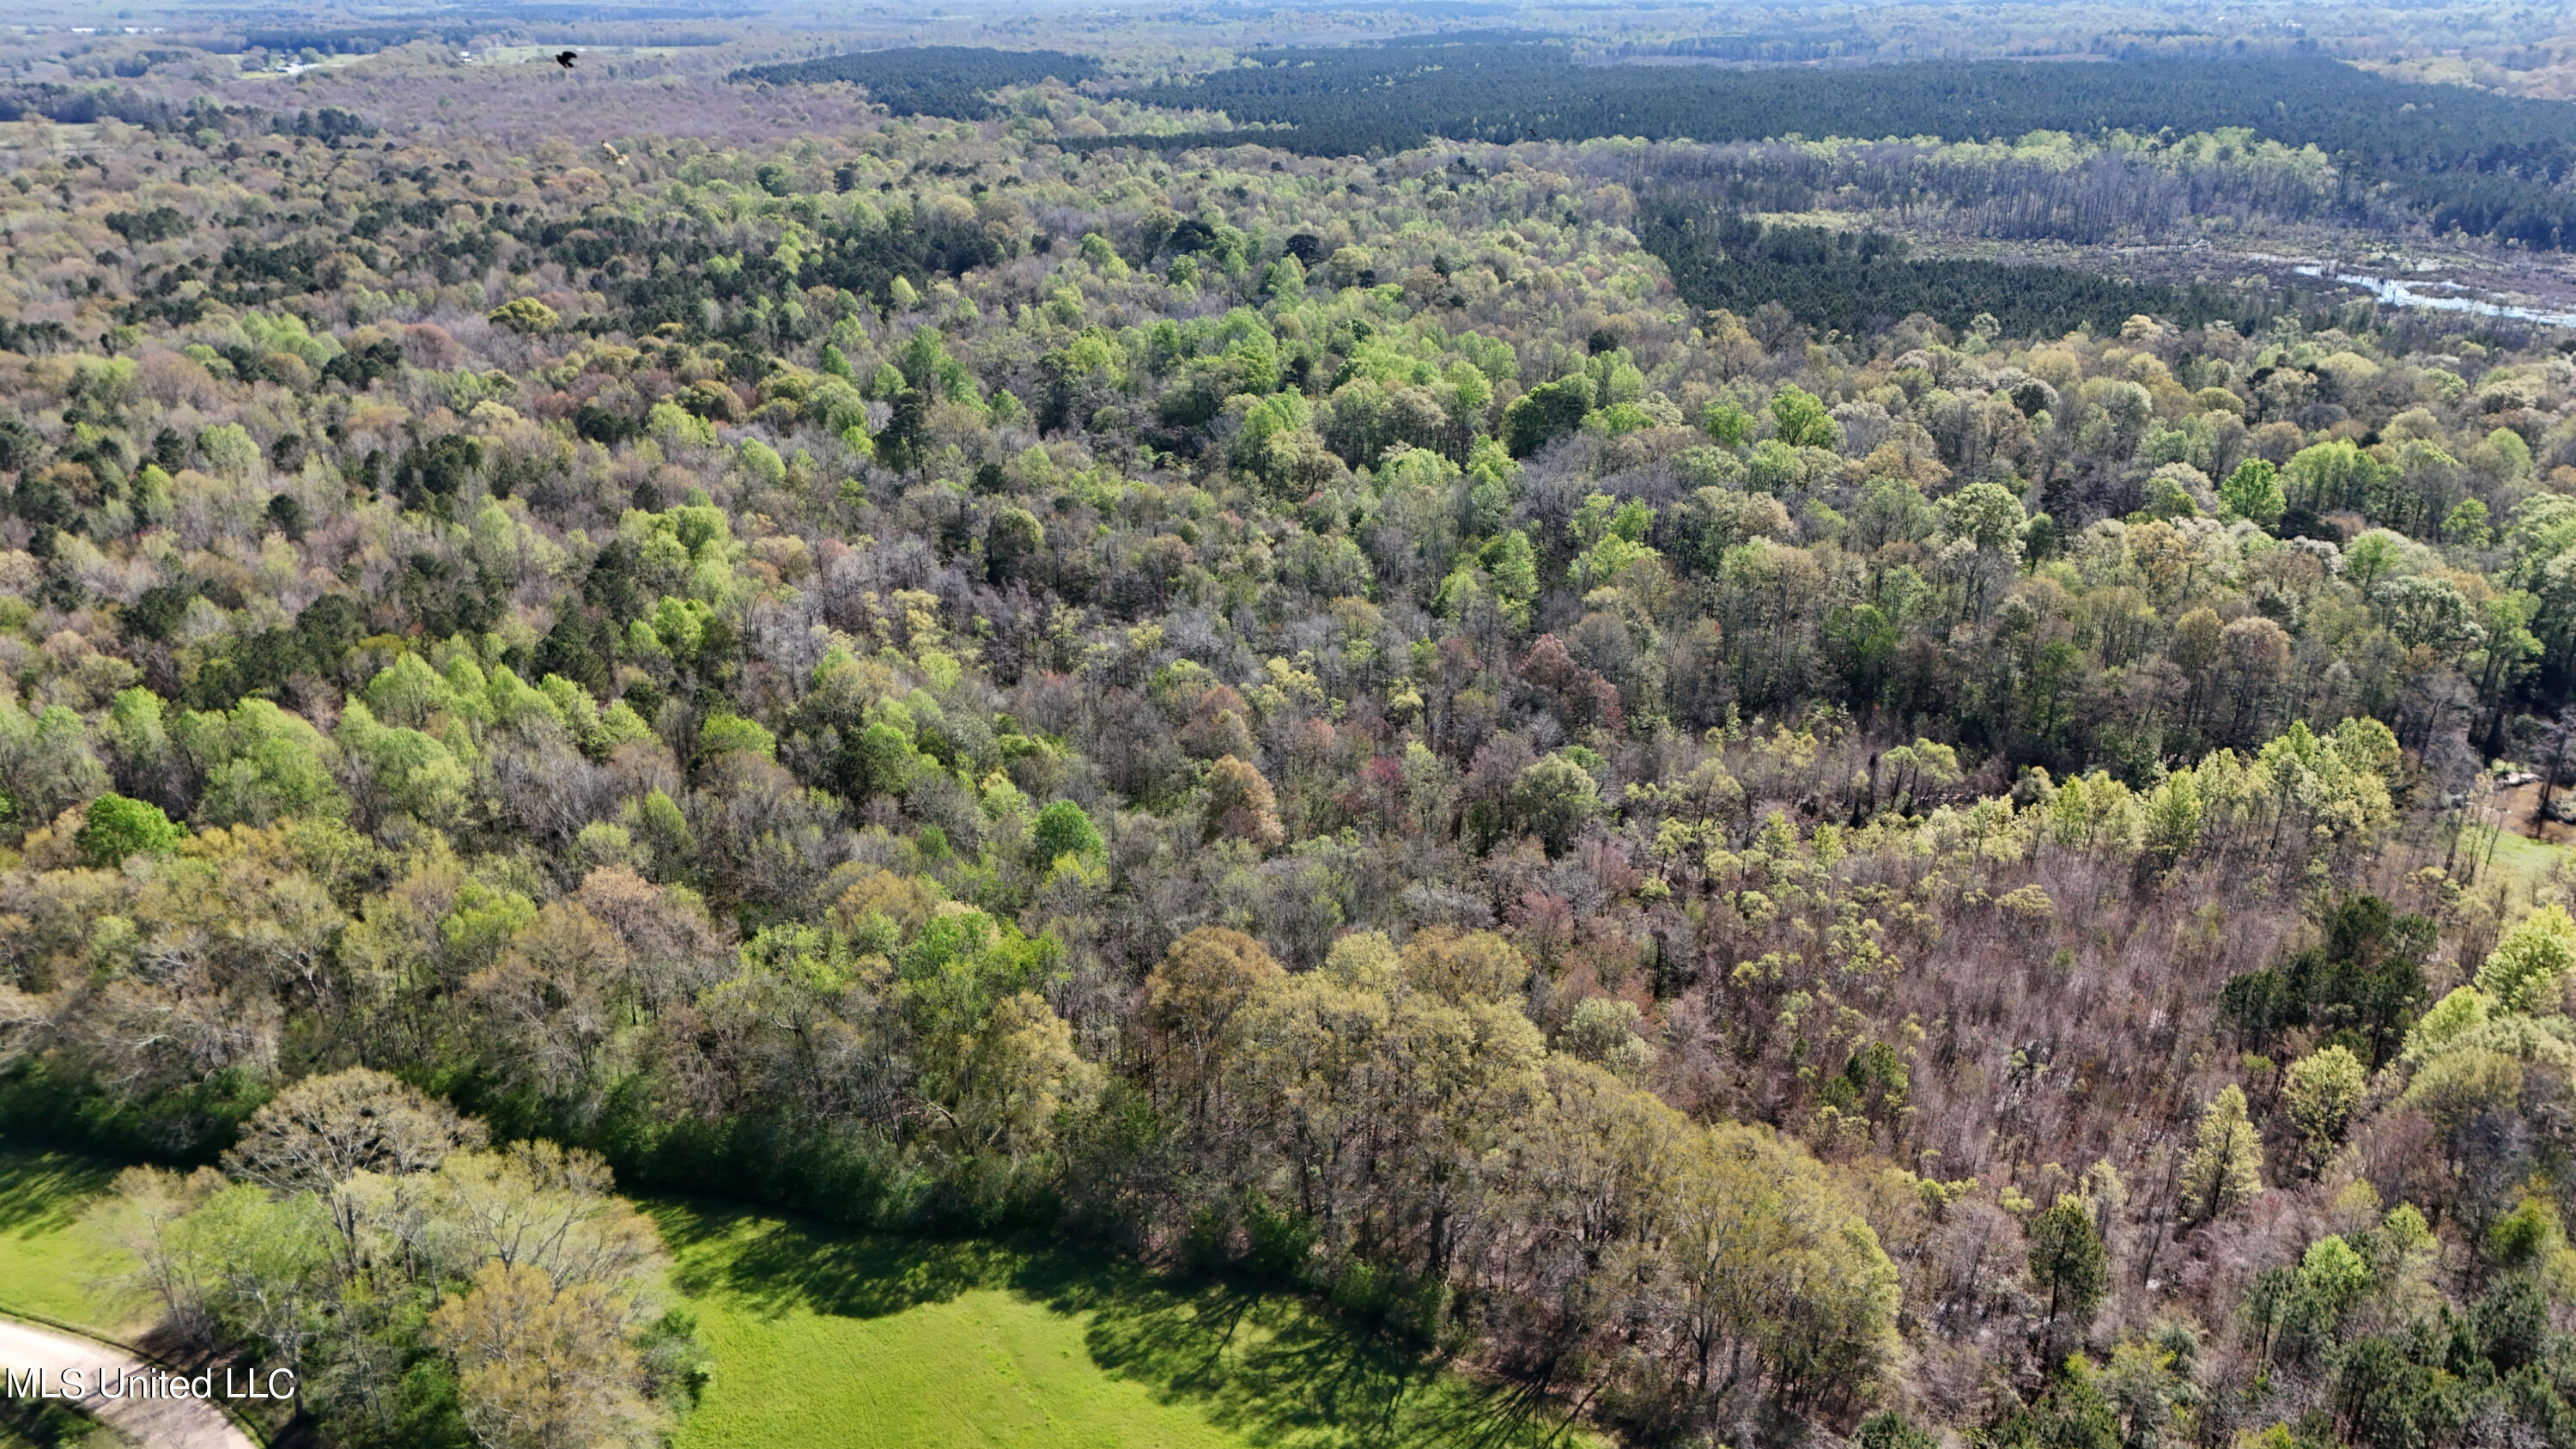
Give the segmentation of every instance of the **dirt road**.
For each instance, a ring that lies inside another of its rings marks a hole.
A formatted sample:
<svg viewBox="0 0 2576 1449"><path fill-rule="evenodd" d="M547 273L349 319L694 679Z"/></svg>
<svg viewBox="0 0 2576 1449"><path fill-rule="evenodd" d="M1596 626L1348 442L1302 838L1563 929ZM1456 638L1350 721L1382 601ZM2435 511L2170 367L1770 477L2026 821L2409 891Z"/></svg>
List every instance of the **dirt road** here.
<svg viewBox="0 0 2576 1449"><path fill-rule="evenodd" d="M253 1440L213 1405L192 1399L107 1398L93 1394L78 1407L148 1449L258 1449ZM51 1329L0 1319L0 1372L23 1374L31 1370L46 1370L48 1382L59 1385L66 1370L78 1370L85 1385L98 1385L103 1374L131 1373L139 1380L152 1374L152 1367L119 1350Z"/></svg>

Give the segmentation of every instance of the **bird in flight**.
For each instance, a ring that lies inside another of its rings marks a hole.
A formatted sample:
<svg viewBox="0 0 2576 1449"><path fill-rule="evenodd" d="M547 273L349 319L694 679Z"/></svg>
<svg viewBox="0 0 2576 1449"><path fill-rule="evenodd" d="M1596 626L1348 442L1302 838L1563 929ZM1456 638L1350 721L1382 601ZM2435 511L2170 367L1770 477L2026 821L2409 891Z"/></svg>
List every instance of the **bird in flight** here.
<svg viewBox="0 0 2576 1449"><path fill-rule="evenodd" d="M570 50L566 50L557 54L554 58L558 65L568 70L573 69L578 56L577 52Z"/></svg>

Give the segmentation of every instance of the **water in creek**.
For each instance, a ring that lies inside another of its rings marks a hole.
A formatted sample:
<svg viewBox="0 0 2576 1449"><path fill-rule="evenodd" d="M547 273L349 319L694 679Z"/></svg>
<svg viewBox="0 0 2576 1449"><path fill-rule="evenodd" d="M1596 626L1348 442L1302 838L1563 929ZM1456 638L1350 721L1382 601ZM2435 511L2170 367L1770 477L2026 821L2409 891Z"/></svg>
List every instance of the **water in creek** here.
<svg viewBox="0 0 2576 1449"><path fill-rule="evenodd" d="M2336 282L2369 290L2384 304L2508 318L2546 325L2576 326L2576 312L2552 311L2497 302L2474 295L2445 295L2460 288L2451 283L2432 284L2440 290L2426 291L2408 282L2362 275L2337 273L2331 277ZM2300 275L2311 277L2325 276L2321 266L2305 265L2293 269Z"/></svg>

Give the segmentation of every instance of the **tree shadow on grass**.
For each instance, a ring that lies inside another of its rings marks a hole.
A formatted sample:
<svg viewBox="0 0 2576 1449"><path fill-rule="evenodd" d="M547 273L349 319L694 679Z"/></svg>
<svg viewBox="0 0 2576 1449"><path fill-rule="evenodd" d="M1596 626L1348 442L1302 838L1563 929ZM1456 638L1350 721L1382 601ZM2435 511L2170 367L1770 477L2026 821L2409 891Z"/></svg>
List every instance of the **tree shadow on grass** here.
<svg viewBox="0 0 2576 1449"><path fill-rule="evenodd" d="M1047 1242L899 1237L839 1231L821 1225L773 1219L728 1205L661 1199L647 1205L677 1257L676 1285L693 1296L724 1296L770 1314L799 1308L825 1315L874 1319L984 1288L1010 1291L1063 1314L1085 1317L1087 1353L1104 1372L1150 1386L1162 1402L1191 1406L1213 1423L1267 1449L1511 1449L1548 1442L1555 1425L1520 1394L1484 1389L1453 1373L1436 1357L1314 1308L1298 1296L1226 1280L1157 1274L1111 1256Z"/></svg>
<svg viewBox="0 0 2576 1449"><path fill-rule="evenodd" d="M90 1198L112 1185L117 1166L56 1153L0 1146L0 1232L32 1238L71 1228Z"/></svg>
<svg viewBox="0 0 2576 1449"><path fill-rule="evenodd" d="M1031 1258L1011 1286L1058 1311L1089 1316L1086 1344L1093 1360L1107 1372L1151 1385L1165 1402L1188 1402L1215 1423L1259 1445L1290 1449L1392 1446L1410 1449L1495 1449L1544 1441L1549 1426L1532 1419L1521 1399L1474 1385L1435 1354L1313 1307L1296 1295L1231 1282L1165 1277L1060 1249Z"/></svg>
<svg viewBox="0 0 2576 1449"><path fill-rule="evenodd" d="M768 1315L799 1307L828 1316L875 1318L954 1298L971 1289L1005 1286L1020 1254L983 1240L948 1240L846 1232L819 1225L767 1217L730 1205L681 1199L656 1199L645 1205L677 1259L674 1284L690 1296L725 1296Z"/></svg>

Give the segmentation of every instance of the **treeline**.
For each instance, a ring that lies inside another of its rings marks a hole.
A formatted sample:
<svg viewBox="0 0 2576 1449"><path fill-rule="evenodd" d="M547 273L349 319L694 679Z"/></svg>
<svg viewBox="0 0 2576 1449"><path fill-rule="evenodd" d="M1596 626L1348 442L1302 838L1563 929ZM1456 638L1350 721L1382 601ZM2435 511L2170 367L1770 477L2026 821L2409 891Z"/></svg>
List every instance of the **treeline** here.
<svg viewBox="0 0 2576 1449"><path fill-rule="evenodd" d="M1134 92L1146 104L1225 112L1235 122L1284 126L1260 143L1312 154L1394 154L1441 138L1501 143L1622 136L1717 143L1783 137L2010 139L2036 131L2161 133L2242 130L2294 148L2315 145L2353 173L2337 204L2357 213L2374 187L2389 186L2433 226L2555 249L2575 237L2576 206L2560 188L2575 157L2554 104L2392 81L2317 56L2134 61L2062 66L1993 61L1905 63L1831 72L1583 64L1564 46L1533 42L1432 47L1303 49L1253 53L1259 62Z"/></svg>
<svg viewBox="0 0 2576 1449"><path fill-rule="evenodd" d="M2393 229L2407 221L2402 207L2383 202L2352 210L2335 163L2320 149L2289 147L2237 130L2158 139L2117 134L2087 143L2056 131L1993 144L1890 141L1813 144L1780 142L1656 146L1635 161L1635 171L1737 210L1791 212L1825 209L1860 213L1919 234L1960 234L2003 239L2046 239L2083 244L2196 236L2208 222L2224 220L2240 227L2337 220Z"/></svg>
<svg viewBox="0 0 2576 1449"><path fill-rule="evenodd" d="M2035 131L2212 132L2238 126L2292 146L2313 145L2372 164L2437 170L2518 169L2536 180L2554 181L2565 141L2555 106L2480 92L2391 81L2321 57L2042 65L2006 61L1905 63L1834 72L1585 65L1559 43L1313 48L1253 52L1253 63L1138 92L1134 98L1152 104L1223 110L1235 120L1375 128L1416 145L1424 134L1496 141L1632 136L1721 142L1795 135L1864 138L1930 136L1956 140L2010 139Z"/></svg>
<svg viewBox="0 0 2576 1449"><path fill-rule="evenodd" d="M90 124L110 118L143 127L167 131L177 127L187 108L125 88L101 86L77 87L50 82L0 87L0 121L19 121L35 115L63 124Z"/></svg>
<svg viewBox="0 0 2576 1449"><path fill-rule="evenodd" d="M1013 51L972 47L934 46L865 52L750 68L733 73L734 81L779 84L855 83L867 89L871 98L899 115L926 114L979 120L993 114L989 93L1005 87L1037 84L1050 79L1073 85L1096 78L1105 73L1095 59L1045 50Z"/></svg>
<svg viewBox="0 0 2576 1449"><path fill-rule="evenodd" d="M525 32L529 27L622 25L630 31L673 22L740 19L754 13L745 6L694 3L648 6L581 3L535 3L481 11L465 5L410 24L296 26L244 29L237 39L204 41L203 48L219 53L252 50L291 55L309 49L325 55L367 55L424 39L454 46L470 44L476 36ZM720 30L651 29L648 37L635 42L660 46L715 46L738 39Z"/></svg>
<svg viewBox="0 0 2576 1449"><path fill-rule="evenodd" d="M208 49L215 52L257 50L290 55L309 49L324 55L364 55L416 41L432 40L455 46L470 43L477 31L476 25L466 20L444 25L403 25L247 30L231 48L209 43Z"/></svg>
<svg viewBox="0 0 2576 1449"><path fill-rule="evenodd" d="M1862 58L1879 52L1881 40L1854 28L1838 32L1811 32L1768 35L1744 33L1689 37L1672 41L1641 43L1621 47L1621 53L1684 57L1721 61L1778 64Z"/></svg>
<svg viewBox="0 0 2576 1449"><path fill-rule="evenodd" d="M264 131L314 137L334 142L375 136L376 126L356 112L328 105L278 114L254 107L224 106L205 96L184 104L145 95L131 88L77 87L48 82L0 88L0 122L40 117L63 124L90 124L110 119L167 135L208 130L218 137L239 137Z"/></svg>
<svg viewBox="0 0 2576 1449"><path fill-rule="evenodd" d="M2203 284L2182 288L2125 281L2069 269L1974 260L1908 258L1894 238L1878 233L1831 232L1820 227L1774 227L1679 201L1649 206L1637 230L1641 244L1667 266L1681 295L1697 307L1749 313L1766 304L1784 307L1803 321L1848 332L1878 332L1915 313L1963 330L1982 313L2012 335L2042 335L2080 329L2115 329L2130 316L2155 313L2194 326L2221 320L2250 329L2271 311L2272 299Z"/></svg>

